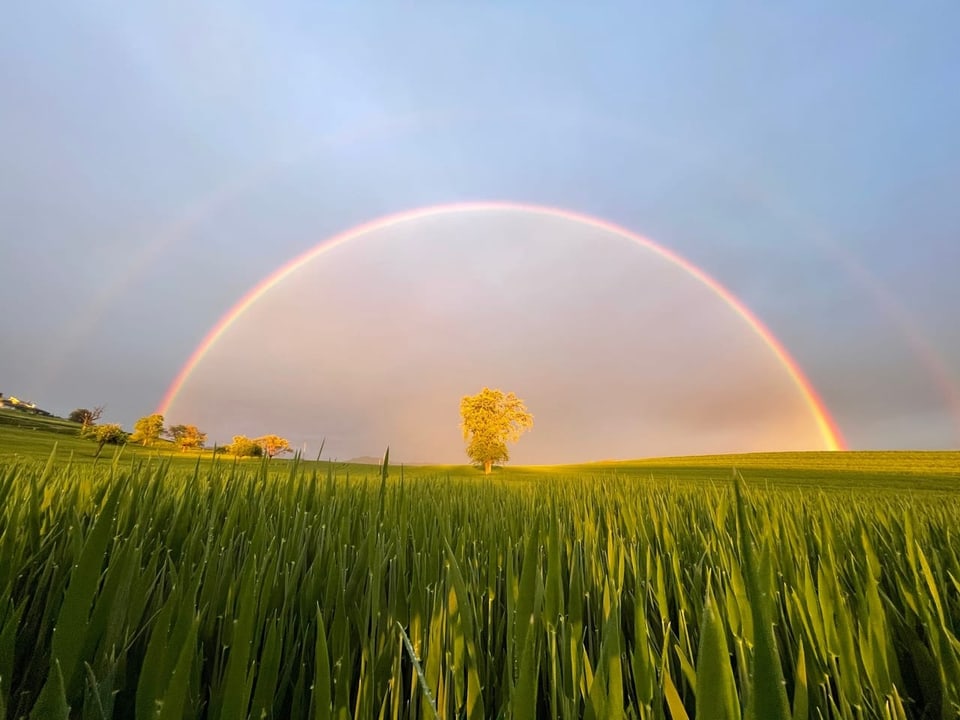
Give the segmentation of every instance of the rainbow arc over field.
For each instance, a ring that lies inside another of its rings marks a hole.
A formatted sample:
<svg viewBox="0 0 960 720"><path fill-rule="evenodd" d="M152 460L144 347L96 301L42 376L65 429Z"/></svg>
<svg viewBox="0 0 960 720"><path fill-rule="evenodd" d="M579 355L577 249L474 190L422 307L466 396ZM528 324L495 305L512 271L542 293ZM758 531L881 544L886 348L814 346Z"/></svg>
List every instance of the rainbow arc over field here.
<svg viewBox="0 0 960 720"><path fill-rule="evenodd" d="M704 285L729 306L765 343L803 395L827 449L838 450L846 448L842 435L825 404L792 356L762 321L731 292L704 271L681 256L643 236L608 221L570 210L540 205L502 201L478 201L429 206L389 215L352 228L326 239L280 267L256 285L220 318L195 349L171 383L160 402L156 412L166 414L191 374L218 339L254 304L271 289L327 251L373 232L425 218L451 214L503 212L514 212L564 219L620 236L656 254L680 268Z"/></svg>

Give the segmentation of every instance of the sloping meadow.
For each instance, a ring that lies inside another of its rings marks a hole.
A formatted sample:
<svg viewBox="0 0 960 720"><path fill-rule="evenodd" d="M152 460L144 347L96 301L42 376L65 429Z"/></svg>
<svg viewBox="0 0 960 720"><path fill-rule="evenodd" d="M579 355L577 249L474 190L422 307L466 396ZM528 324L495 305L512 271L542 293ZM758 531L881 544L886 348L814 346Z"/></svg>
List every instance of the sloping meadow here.
<svg viewBox="0 0 960 720"><path fill-rule="evenodd" d="M346 476L317 463L199 464L193 473L143 461L82 466L51 462L0 466L0 718L472 718L954 718L960 707L959 496L950 492L877 492L865 486L826 492L735 482L731 476L709 482L638 476L483 478Z"/></svg>

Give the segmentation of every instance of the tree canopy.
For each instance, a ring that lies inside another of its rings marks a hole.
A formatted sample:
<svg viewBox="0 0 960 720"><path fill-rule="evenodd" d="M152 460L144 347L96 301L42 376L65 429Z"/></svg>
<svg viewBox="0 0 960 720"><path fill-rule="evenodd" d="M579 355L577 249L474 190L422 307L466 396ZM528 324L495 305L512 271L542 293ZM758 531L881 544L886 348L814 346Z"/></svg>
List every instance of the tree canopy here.
<svg viewBox="0 0 960 720"><path fill-rule="evenodd" d="M238 435L233 437L232 442L226 446L226 450L231 454L240 457L253 457L262 455L262 448L257 442L243 435Z"/></svg>
<svg viewBox="0 0 960 720"><path fill-rule="evenodd" d="M104 410L104 406L97 406L92 409L82 408L78 408L74 410L69 414L68 419L73 422L79 423L85 428L95 425L102 415Z"/></svg>
<svg viewBox="0 0 960 720"><path fill-rule="evenodd" d="M125 444L128 438L127 434L119 424L107 423L95 427L92 433L93 438L98 442L98 446L96 455L99 456L105 444L110 443L120 445Z"/></svg>
<svg viewBox="0 0 960 720"><path fill-rule="evenodd" d="M259 437L254 441L268 457L272 458L279 454L291 452L289 441L276 435L271 434Z"/></svg>
<svg viewBox="0 0 960 720"><path fill-rule="evenodd" d="M163 431L164 421L163 415L159 414L154 414L140 418L134 425L134 430L132 434L129 438L131 442L140 443L145 446L151 445L160 438Z"/></svg>
<svg viewBox="0 0 960 720"><path fill-rule="evenodd" d="M167 429L166 434L177 444L181 451L203 448L207 438L206 433L201 432L195 425L186 425L178 424Z"/></svg>
<svg viewBox="0 0 960 720"><path fill-rule="evenodd" d="M489 474L494 463L501 463L509 460L509 452L506 442L516 442L522 433L533 426L533 415L528 412L523 402L513 393L504 393L500 390L484 387L478 394L463 397L460 404L461 424L464 439L467 443L466 453L475 464L483 466L485 474Z"/></svg>

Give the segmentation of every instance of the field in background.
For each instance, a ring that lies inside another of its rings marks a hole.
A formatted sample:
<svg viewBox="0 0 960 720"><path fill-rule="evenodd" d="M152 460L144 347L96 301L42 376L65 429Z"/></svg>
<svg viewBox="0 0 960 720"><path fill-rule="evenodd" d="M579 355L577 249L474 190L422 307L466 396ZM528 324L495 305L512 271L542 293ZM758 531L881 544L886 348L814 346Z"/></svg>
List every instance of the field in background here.
<svg viewBox="0 0 960 720"><path fill-rule="evenodd" d="M533 476L570 476L617 475L639 477L655 476L664 480L728 480L735 469L749 480L766 480L781 485L848 488L855 484L877 489L916 488L926 490L951 489L960 483L960 451L855 451L851 452L802 452L699 456L599 462L575 465L511 466L496 469L497 477L521 480ZM206 461L213 461L212 450L180 452L171 441L162 440L150 447L128 444L122 448L106 445L100 459L95 459L97 442L78 437L79 425L63 420L38 417L8 411L0 413L0 461L30 460L45 461L56 444L59 459L81 464L111 462L118 454L121 459L145 458L164 459L175 467L192 468L199 457ZM403 468L409 477L437 476L474 477L474 469L465 465L414 465ZM362 477L377 473L376 466L335 461L336 471ZM240 462L258 464L257 458L245 458ZM309 466L312 459L304 457L302 465ZM291 462L289 456L274 461Z"/></svg>
<svg viewBox="0 0 960 720"><path fill-rule="evenodd" d="M665 718L713 717L952 718L960 704L960 562L956 542L960 519L960 453L749 455L502 470L490 478L466 467L394 468L382 479L377 467L289 461L207 461L138 449L92 463L90 442L63 435L56 459L33 459L57 437L47 431L0 427L0 707L1 716L104 718L370 717ZM746 476L744 501L735 498L732 466ZM34 443L15 458L9 445L26 432Z"/></svg>

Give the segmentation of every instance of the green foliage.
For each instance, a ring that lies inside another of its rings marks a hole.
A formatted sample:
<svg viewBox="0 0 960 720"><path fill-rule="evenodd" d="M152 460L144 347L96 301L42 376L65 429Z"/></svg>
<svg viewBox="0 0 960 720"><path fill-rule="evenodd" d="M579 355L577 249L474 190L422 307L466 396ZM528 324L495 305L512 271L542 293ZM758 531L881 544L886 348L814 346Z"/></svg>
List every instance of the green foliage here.
<svg viewBox="0 0 960 720"><path fill-rule="evenodd" d="M105 444L122 445L127 443L129 436L122 428L119 424L108 423L106 424L85 426L81 431L81 436L96 441L98 445L95 457L99 457L103 450Z"/></svg>
<svg viewBox="0 0 960 720"><path fill-rule="evenodd" d="M207 435L199 430L196 426L179 424L170 427L166 431L167 436L178 446L181 451L193 450L203 448L206 442Z"/></svg>
<svg viewBox="0 0 960 720"><path fill-rule="evenodd" d="M960 598L955 533L960 524L960 489L915 476L910 489L878 491L866 483L847 487L748 483L738 498L727 475L707 483L670 474L595 472L594 477L515 473L510 481L391 476L371 465L368 478L339 474L325 462L327 480L318 478L318 466L214 464L177 472L170 463L146 464L141 454L129 464L0 463L0 705L9 717L384 717L733 718L743 717L902 718L951 717L960 702Z"/></svg>
<svg viewBox="0 0 960 720"><path fill-rule="evenodd" d="M79 423L83 425L87 425L93 422L92 417L92 411L85 408L79 408L69 412L68 419L72 422Z"/></svg>
<svg viewBox="0 0 960 720"><path fill-rule="evenodd" d="M92 435L95 440L102 444L110 443L113 444L123 444L127 442L128 436L119 424L107 423L93 427Z"/></svg>
<svg viewBox="0 0 960 720"><path fill-rule="evenodd" d="M419 474L391 475L372 465L366 477L340 472L333 465L213 463L182 470L143 454L122 462L91 464L0 462L0 705L9 717L152 718L302 717L813 718L952 718L960 702L960 594L956 528L960 526L960 488L914 476L909 489L879 491L866 482L856 485L751 483L737 496L727 473L705 482L668 473L594 471L593 477L513 472L510 481Z"/></svg>
<svg viewBox="0 0 960 720"><path fill-rule="evenodd" d="M164 417L160 414L152 414L138 419L134 425L134 430L130 438L131 442L139 443L145 446L151 445L159 439L164 429Z"/></svg>
<svg viewBox="0 0 960 720"><path fill-rule="evenodd" d="M231 454L240 457L258 457L263 454L263 450L261 446L257 441L242 435L233 436L232 442L226 446L226 451Z"/></svg>
<svg viewBox="0 0 960 720"><path fill-rule="evenodd" d="M460 406L462 436L467 443L466 453L473 463L483 466L485 473L489 474L494 464L509 461L507 442L516 442L522 433L533 426L533 417L527 410L523 402L513 393L504 393L499 390L484 387L477 395L462 397Z"/></svg>
<svg viewBox="0 0 960 720"><path fill-rule="evenodd" d="M708 582L707 595L702 612L696 670L696 717L700 720L740 720L741 716L726 637L726 629L721 619Z"/></svg>

